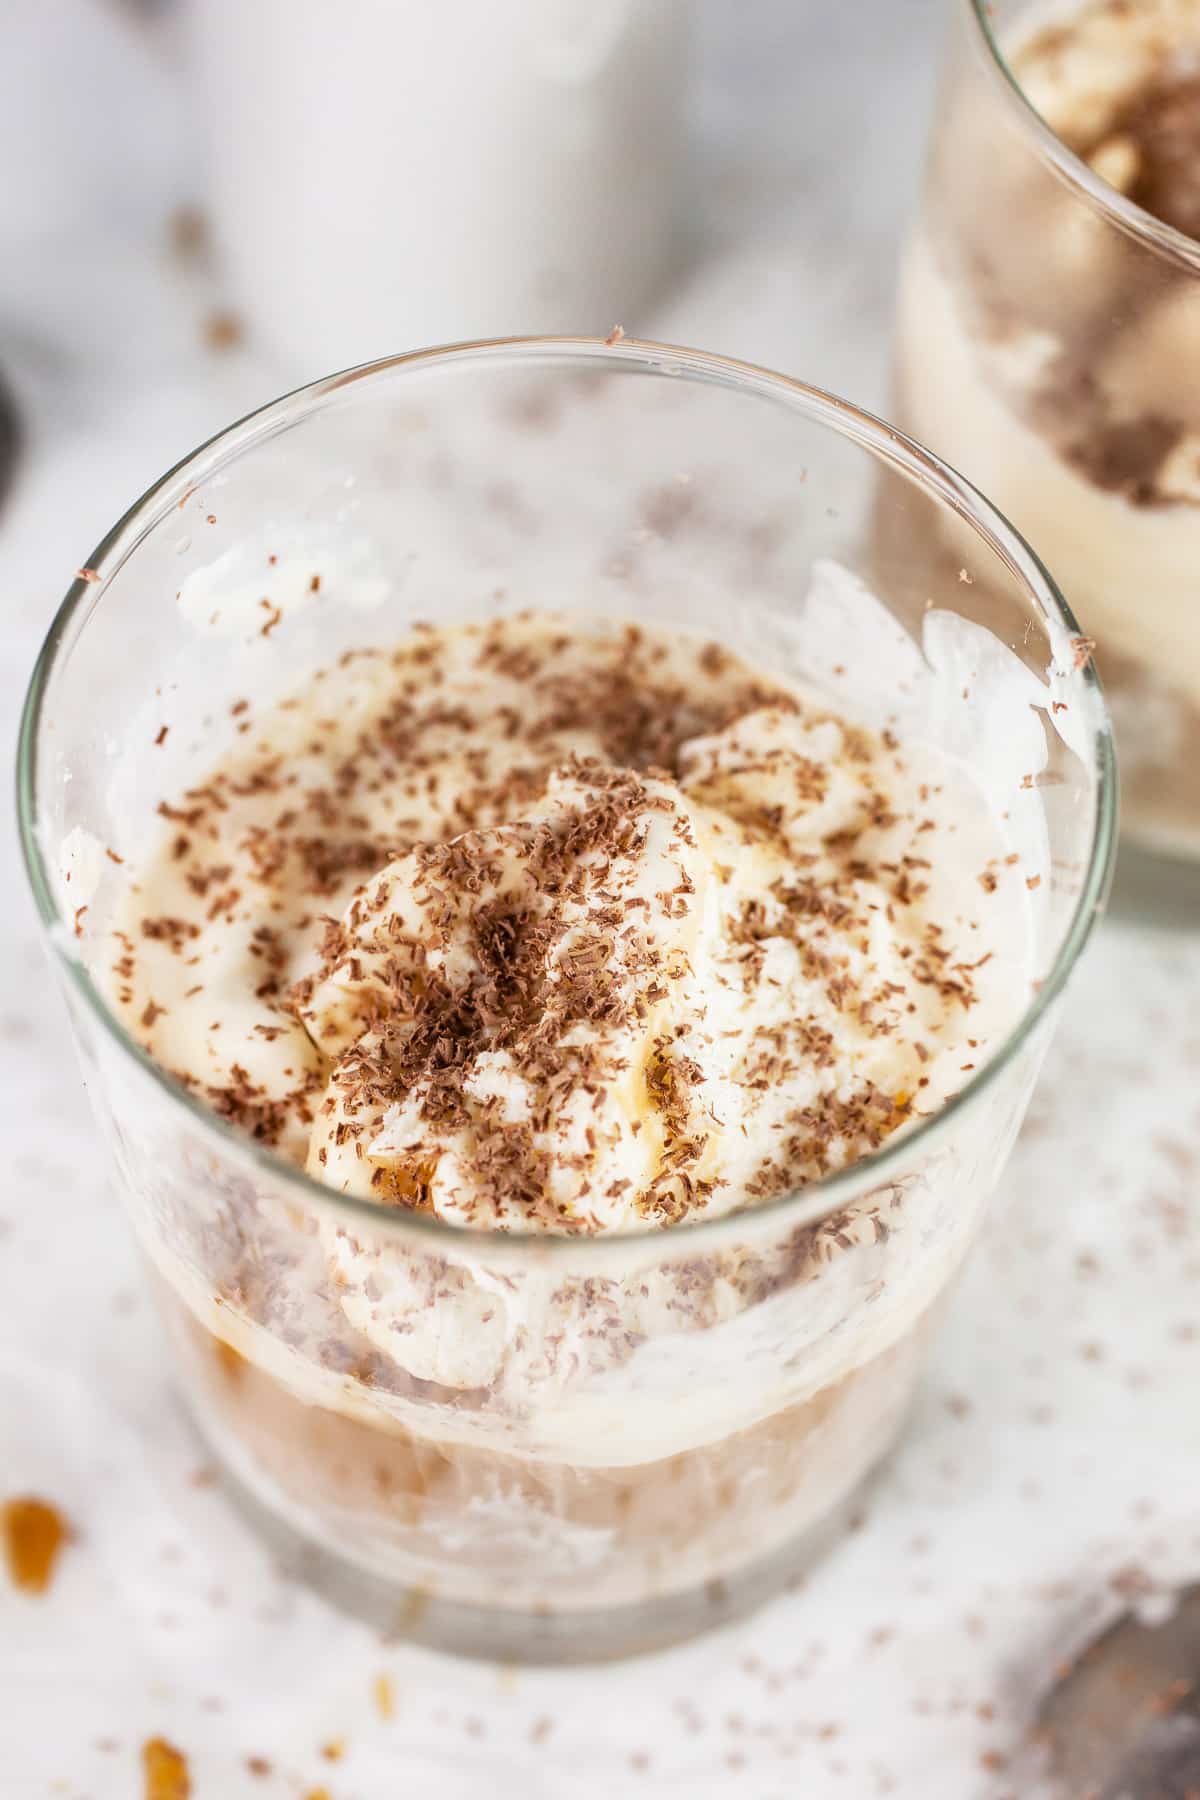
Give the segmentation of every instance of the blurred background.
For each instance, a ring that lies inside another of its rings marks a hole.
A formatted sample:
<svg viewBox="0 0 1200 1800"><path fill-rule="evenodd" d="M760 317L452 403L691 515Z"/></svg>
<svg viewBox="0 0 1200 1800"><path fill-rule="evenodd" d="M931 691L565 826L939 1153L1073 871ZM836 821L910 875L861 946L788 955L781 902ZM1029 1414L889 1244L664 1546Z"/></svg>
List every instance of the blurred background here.
<svg viewBox="0 0 1200 1800"><path fill-rule="evenodd" d="M22 417L27 507L46 456L63 456L54 536L63 552L57 569L26 561L20 519L8 514L0 554L55 597L88 546L152 478L206 435L283 389L359 360L465 336L547 331L659 335L771 364L871 402L881 398L897 242L910 206L930 100L936 33L934 0L791 0L516 0L421 8L388 0L46 0L6 0L0 99L0 369Z"/></svg>

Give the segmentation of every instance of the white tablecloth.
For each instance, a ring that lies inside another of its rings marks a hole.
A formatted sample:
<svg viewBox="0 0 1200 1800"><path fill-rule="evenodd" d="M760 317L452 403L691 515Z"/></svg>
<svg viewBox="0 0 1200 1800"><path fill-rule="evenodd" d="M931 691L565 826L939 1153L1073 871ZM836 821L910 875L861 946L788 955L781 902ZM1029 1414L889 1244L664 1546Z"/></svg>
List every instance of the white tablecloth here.
<svg viewBox="0 0 1200 1800"><path fill-rule="evenodd" d="M161 1733L188 1754L197 1800L274 1800L326 1787L333 1800L595 1799L644 1793L816 1800L999 1800L1032 1792L1018 1761L1032 1707L1059 1659L1141 1579L1167 1585L1199 1570L1200 1214L1192 1194L1200 1137L1200 942L1110 922L1081 972L1027 1128L939 1345L912 1432L867 1501L859 1527L801 1586L746 1623L668 1654L590 1671L514 1672L388 1644L287 1581L203 1473L203 1455L178 1409L125 1224L108 1183L6 823L0 842L0 1120L9 1151L0 1207L0 1493L39 1492L61 1506L77 1533L46 1596L19 1595L0 1578L0 1794L110 1800L140 1795L140 1744ZM692 261L658 316L624 325L776 364L867 400L881 399L895 246L910 199L930 90L934 8L923 0L859 0L845 7L706 7L697 108L697 225ZM248 347L221 353L204 346L202 325L220 290L169 256L160 214L185 160L114 152L104 121L133 114L166 132L170 113L151 65L109 46L87 0L62 0L71 106L93 104L94 151L114 172L86 219L52 230L60 171L46 173L45 229L2 260L0 358L25 401L29 446L16 493L0 517L0 709L10 734L36 644L71 573L131 497L208 432L288 383Z"/></svg>

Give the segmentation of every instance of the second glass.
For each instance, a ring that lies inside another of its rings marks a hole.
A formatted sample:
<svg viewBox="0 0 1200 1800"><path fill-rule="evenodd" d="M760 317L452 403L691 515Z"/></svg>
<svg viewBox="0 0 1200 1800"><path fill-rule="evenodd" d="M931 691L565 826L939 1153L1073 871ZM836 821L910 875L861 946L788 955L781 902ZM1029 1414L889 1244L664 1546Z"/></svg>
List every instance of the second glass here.
<svg viewBox="0 0 1200 1800"><path fill-rule="evenodd" d="M1122 755L1122 830L1142 848L1177 859L1200 860L1200 374L1200 216L1184 202L1194 192L1200 138L1187 138L1181 119L1195 115L1194 87L1159 93L1155 43L1191 33L1192 58L1200 47L1200 9L1165 0L1086 0L1053 13L1029 0L958 0L922 214L906 259L899 312L896 409L899 422L979 483L1047 561L1094 644ZM1190 188L1182 160L1192 143Z"/></svg>

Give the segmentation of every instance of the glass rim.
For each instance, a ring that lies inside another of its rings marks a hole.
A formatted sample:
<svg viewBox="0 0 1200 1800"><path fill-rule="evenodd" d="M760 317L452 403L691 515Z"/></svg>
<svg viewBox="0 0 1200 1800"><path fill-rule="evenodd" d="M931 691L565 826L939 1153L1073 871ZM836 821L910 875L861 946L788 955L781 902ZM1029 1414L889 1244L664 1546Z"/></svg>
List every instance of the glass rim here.
<svg viewBox="0 0 1200 1800"><path fill-rule="evenodd" d="M587 1236L534 1231L504 1232L454 1223L333 1190L222 1119L165 1069L127 1031L73 948L72 924L59 909L41 845L37 763L43 707L60 656L99 603L109 581L150 533L208 479L281 428L315 412L347 387L407 367L422 369L473 362L624 365L644 374L666 374L746 391L785 403L812 421L853 442L935 496L975 530L1034 598L1041 612L1075 637L1081 629L1040 558L998 510L950 466L884 420L811 384L738 359L649 340L559 336L497 338L426 348L365 363L301 386L253 411L199 445L152 484L105 535L59 605L35 664L21 715L16 763L18 827L23 859L42 927L68 987L123 1055L183 1113L221 1156L293 1193L303 1205L419 1235L431 1247L488 1246L490 1255L592 1255L615 1246L647 1248L662 1239L662 1231L637 1227ZM822 1178L758 1204L690 1223L672 1236L698 1248L771 1220L811 1225L857 1195L896 1176L991 1089L1041 1024L1059 996L1105 904L1115 859L1117 783L1111 728L1093 662L1068 672L1087 696L1095 725L1096 789L1087 867L1081 890L1048 972L991 1056L953 1097L910 1129L902 1127L873 1152Z"/></svg>
<svg viewBox="0 0 1200 1800"><path fill-rule="evenodd" d="M1200 274L1200 243L1175 227L1161 220L1100 177L1083 158L1069 148L1034 107L999 42L989 0L966 0L966 8L992 74L997 77L1009 101L1016 101L1025 128L1029 131L1043 160L1125 232Z"/></svg>

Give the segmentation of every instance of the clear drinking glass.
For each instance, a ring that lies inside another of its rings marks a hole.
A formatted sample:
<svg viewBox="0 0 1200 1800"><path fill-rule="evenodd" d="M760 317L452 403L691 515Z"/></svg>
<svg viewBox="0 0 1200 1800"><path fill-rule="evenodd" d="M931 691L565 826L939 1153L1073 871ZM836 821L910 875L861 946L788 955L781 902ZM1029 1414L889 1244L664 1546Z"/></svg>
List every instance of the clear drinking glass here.
<svg viewBox="0 0 1200 1800"><path fill-rule="evenodd" d="M508 1658L623 1653L693 1632L766 1596L819 1542L902 1425L939 1301L967 1249L1024 1111L1060 993L1105 895L1116 805L1108 728L1094 676L1073 654L1074 624L1037 559L977 492L887 426L805 385L709 355L637 343L527 340L435 350L351 371L286 397L211 441L159 482L104 540L56 618L28 696L20 755L20 808L28 868L122 1189L163 1311L187 1400L233 1483L276 1537L305 1544L313 1577L374 1616L441 1645ZM853 1167L786 1197L693 1226L591 1237L488 1233L332 1194L200 1106L124 1033L107 999L110 925L132 868L155 839L158 798L203 782L227 743L235 697L286 694L355 645L395 645L417 621L477 618L528 608L706 632L780 676L800 676L882 718L897 711L976 768L1029 864L1030 998L1008 1039L948 1106ZM392 1286L476 1311L490 1372L470 1391L413 1376L359 1338L342 1307L332 1261L348 1238ZM966 579L931 575L911 546L950 536Z"/></svg>
<svg viewBox="0 0 1200 1800"><path fill-rule="evenodd" d="M1063 47L1061 27L1089 7L1047 9L1035 0L958 0L921 213L906 259L900 291L895 410L900 423L975 480L1045 557L1095 646L1121 749L1124 833L1147 851L1177 859L1200 860L1200 452L1200 241L1143 209L1150 166L1121 120L1143 62L1119 37L1134 16L1176 29L1185 9L1170 0L1092 0L1106 41L1086 57ZM1064 74L1089 98L1064 111ZM1054 134L1043 113L1076 136L1079 154ZM1048 51L1031 58L1027 44L1035 31Z"/></svg>

